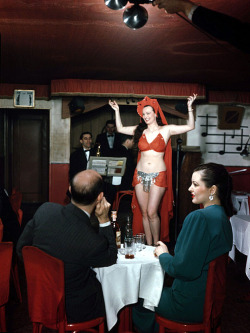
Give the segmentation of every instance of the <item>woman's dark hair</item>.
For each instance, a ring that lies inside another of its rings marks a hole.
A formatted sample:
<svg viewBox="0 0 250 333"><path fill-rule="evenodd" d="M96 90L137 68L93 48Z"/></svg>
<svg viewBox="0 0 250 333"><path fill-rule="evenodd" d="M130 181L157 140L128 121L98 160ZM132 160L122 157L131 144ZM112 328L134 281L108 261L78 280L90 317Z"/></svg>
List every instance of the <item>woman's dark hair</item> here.
<svg viewBox="0 0 250 333"><path fill-rule="evenodd" d="M83 186L82 184L78 184L75 180L75 176L71 179L70 183L71 187L71 196L74 201L75 202L79 204L88 205L93 203L101 192L103 192L103 182L101 177L97 177L94 181L87 183L86 182Z"/></svg>
<svg viewBox="0 0 250 333"><path fill-rule="evenodd" d="M232 184L232 179L223 165L214 163L208 163L206 164L202 164L195 168L193 172L201 171L201 180L204 182L206 187L209 188L216 184L218 190L217 194L220 200L221 204L224 208L227 216L233 216L233 207L231 198Z"/></svg>
<svg viewBox="0 0 250 333"><path fill-rule="evenodd" d="M141 120L141 121L137 127L134 134L134 143L137 147L137 145L141 136L143 132L147 127L147 125L143 119L142 117ZM162 122L161 118L157 116L156 119L157 123L159 126L163 126L164 124ZM155 112L154 108L150 105L145 105L144 107L150 106L153 110Z"/></svg>

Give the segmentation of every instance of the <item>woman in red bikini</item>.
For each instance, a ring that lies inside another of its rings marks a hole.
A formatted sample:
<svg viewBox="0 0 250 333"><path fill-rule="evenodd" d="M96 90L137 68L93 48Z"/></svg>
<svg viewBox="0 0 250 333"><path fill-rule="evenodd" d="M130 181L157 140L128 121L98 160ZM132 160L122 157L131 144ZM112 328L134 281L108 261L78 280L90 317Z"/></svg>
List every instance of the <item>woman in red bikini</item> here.
<svg viewBox="0 0 250 333"><path fill-rule="evenodd" d="M198 95L194 94L188 98L187 103L189 117L186 125L168 125L159 104L156 99L152 99L145 97L142 101L138 103L137 111L141 118L141 123L137 126L123 126L121 120L118 104L114 101L109 100L109 104L115 111L117 131L124 134L133 135L135 143L138 142L139 153L137 166L135 172L133 182L138 203L132 204L132 208L139 209L142 216L142 224L134 210L133 229L135 234L144 230L146 237L147 245L157 244L160 239L163 241L169 241L169 234L168 227L163 221L165 215L167 224L172 214L172 183L171 164L172 162L170 136L184 133L194 129L195 127L192 104ZM162 198L161 211L161 224L158 211ZM164 203L163 195L167 199Z"/></svg>

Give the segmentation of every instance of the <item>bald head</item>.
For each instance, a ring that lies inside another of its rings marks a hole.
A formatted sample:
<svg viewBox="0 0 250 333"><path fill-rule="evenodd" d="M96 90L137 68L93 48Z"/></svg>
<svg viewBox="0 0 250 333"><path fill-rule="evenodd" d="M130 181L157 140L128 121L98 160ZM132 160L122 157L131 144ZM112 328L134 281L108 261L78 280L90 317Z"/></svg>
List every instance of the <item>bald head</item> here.
<svg viewBox="0 0 250 333"><path fill-rule="evenodd" d="M72 198L73 201L79 204L86 205L92 204L97 198L99 194L103 191L103 185L102 178L96 171L92 170L86 170L76 174L72 179L70 183L70 190Z"/></svg>

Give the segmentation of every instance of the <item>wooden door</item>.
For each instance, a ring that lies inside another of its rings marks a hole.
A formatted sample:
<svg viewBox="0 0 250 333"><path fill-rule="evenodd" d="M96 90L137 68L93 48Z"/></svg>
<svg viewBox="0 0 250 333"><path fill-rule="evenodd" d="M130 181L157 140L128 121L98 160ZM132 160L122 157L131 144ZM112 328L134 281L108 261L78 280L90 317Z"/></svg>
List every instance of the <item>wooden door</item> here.
<svg viewBox="0 0 250 333"><path fill-rule="evenodd" d="M9 128L8 139L8 150L9 152L7 160L8 166L8 177L9 189L14 187L21 191L23 195L23 203L41 203L48 200L49 178L49 112L46 110L14 110L9 112L8 117Z"/></svg>

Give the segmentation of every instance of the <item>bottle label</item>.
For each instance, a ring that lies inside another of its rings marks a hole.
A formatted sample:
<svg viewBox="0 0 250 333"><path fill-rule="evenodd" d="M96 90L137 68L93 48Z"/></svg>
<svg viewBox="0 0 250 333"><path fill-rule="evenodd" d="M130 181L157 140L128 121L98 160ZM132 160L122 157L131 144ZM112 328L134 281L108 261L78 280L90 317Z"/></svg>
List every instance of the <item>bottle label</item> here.
<svg viewBox="0 0 250 333"><path fill-rule="evenodd" d="M112 221L116 221L117 217L117 211L111 211L111 217Z"/></svg>
<svg viewBox="0 0 250 333"><path fill-rule="evenodd" d="M120 248L121 246L121 231L116 231L116 242L117 248Z"/></svg>

